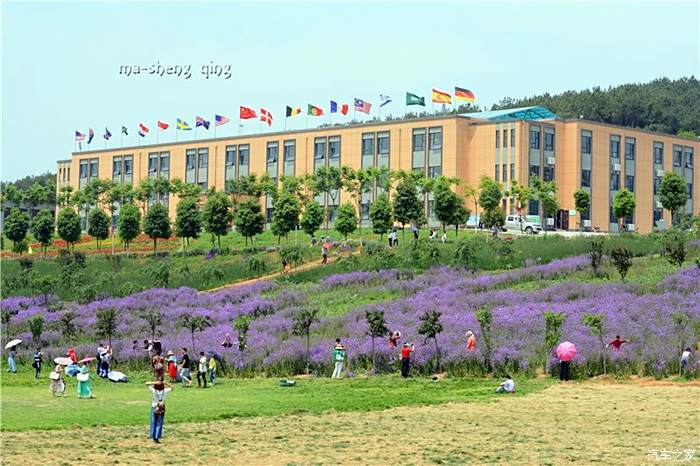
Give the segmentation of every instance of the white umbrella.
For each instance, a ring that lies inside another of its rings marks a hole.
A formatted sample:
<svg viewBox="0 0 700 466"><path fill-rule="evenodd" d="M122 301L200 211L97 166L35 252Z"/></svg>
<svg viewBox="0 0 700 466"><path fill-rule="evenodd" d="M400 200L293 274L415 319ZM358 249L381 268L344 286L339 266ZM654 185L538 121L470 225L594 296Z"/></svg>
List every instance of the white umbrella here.
<svg viewBox="0 0 700 466"><path fill-rule="evenodd" d="M66 357L58 357L54 359L54 362L59 365L63 365L67 366L71 364L72 364L72 360L70 358Z"/></svg>
<svg viewBox="0 0 700 466"><path fill-rule="evenodd" d="M17 345L21 343L23 341L20 339L13 339L5 345L5 349L8 349Z"/></svg>

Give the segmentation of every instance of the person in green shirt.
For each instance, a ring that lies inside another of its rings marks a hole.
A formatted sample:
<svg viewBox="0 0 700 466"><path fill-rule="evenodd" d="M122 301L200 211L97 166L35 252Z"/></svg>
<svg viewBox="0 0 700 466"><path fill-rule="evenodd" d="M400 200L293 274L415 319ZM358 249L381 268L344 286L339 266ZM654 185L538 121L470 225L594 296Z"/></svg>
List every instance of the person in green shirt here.
<svg viewBox="0 0 700 466"><path fill-rule="evenodd" d="M333 373L331 378L341 378L341 375L346 357L346 351L345 347L341 343L341 339L337 337L333 353L333 358L335 365Z"/></svg>

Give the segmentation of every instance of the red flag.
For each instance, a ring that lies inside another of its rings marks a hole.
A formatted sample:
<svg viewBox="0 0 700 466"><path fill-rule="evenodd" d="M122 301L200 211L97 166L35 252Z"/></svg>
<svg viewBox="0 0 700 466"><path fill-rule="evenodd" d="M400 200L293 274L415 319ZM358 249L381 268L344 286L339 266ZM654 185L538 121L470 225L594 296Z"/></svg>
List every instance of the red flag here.
<svg viewBox="0 0 700 466"><path fill-rule="evenodd" d="M341 114L346 115L347 115L349 107L348 104L343 104L341 108Z"/></svg>
<svg viewBox="0 0 700 466"><path fill-rule="evenodd" d="M260 111L260 120L267 123L269 127L270 125L271 127L272 120L272 116L270 112L266 110L261 108Z"/></svg>
<svg viewBox="0 0 700 466"><path fill-rule="evenodd" d="M165 130L169 128L169 124L166 123L159 120L158 119L157 125L160 129Z"/></svg>
<svg viewBox="0 0 700 466"><path fill-rule="evenodd" d="M141 130L143 133L147 133L149 132L149 128L144 125L145 124L139 123L139 126Z"/></svg>
<svg viewBox="0 0 700 466"><path fill-rule="evenodd" d="M240 107L240 119L249 119L256 118L257 116L256 112L252 109L247 107L241 106Z"/></svg>

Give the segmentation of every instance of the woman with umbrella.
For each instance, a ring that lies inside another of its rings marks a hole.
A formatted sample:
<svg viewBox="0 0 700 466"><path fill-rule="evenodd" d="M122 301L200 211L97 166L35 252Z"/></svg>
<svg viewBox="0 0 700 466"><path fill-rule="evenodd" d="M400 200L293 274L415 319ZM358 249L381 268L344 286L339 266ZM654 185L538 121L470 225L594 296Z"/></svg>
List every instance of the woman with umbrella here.
<svg viewBox="0 0 700 466"><path fill-rule="evenodd" d="M93 398L92 390L90 382L90 377L89 370L87 365L90 361L96 358L86 358L80 361L83 364L80 370L80 373L76 376L78 381L77 387L78 397L79 399L88 398Z"/></svg>
<svg viewBox="0 0 700 466"><path fill-rule="evenodd" d="M16 348L22 340L18 339L14 339L5 345L5 349L9 350L7 359L8 363L8 372L15 373L17 372L16 361Z"/></svg>
<svg viewBox="0 0 700 466"><path fill-rule="evenodd" d="M64 397L66 396L65 391L65 384L62 375L63 371L63 367L58 359L66 359L64 358L56 358L56 365L53 371L49 374L50 384L50 391L54 397L59 393Z"/></svg>
<svg viewBox="0 0 700 466"><path fill-rule="evenodd" d="M568 381L570 378L570 363L573 359L577 351L575 346L572 342L565 341L558 345L556 349L556 353L557 357L560 361L560 381Z"/></svg>

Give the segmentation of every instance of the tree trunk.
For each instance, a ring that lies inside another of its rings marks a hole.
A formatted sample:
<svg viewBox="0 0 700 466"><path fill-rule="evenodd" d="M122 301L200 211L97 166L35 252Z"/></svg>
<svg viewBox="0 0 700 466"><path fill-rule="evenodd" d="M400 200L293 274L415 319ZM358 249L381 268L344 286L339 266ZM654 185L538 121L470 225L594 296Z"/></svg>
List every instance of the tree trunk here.
<svg viewBox="0 0 700 466"><path fill-rule="evenodd" d="M433 339L435 344L436 352L437 365L436 372L440 373L440 352L437 340L437 335L433 337Z"/></svg>
<svg viewBox="0 0 700 466"><path fill-rule="evenodd" d="M195 345L194 330L192 330L191 333L192 351L193 351L192 355L196 357L196 350Z"/></svg>
<svg viewBox="0 0 700 466"><path fill-rule="evenodd" d="M371 339L372 347L371 345L372 350L373 372L376 373L376 364L375 345L375 338L373 335Z"/></svg>
<svg viewBox="0 0 700 466"><path fill-rule="evenodd" d="M310 334L307 329L307 345L306 370L306 374L308 375L310 371Z"/></svg>
<svg viewBox="0 0 700 466"><path fill-rule="evenodd" d="M157 246L157 237L155 237L153 238L154 250L154 254L155 254Z"/></svg>

